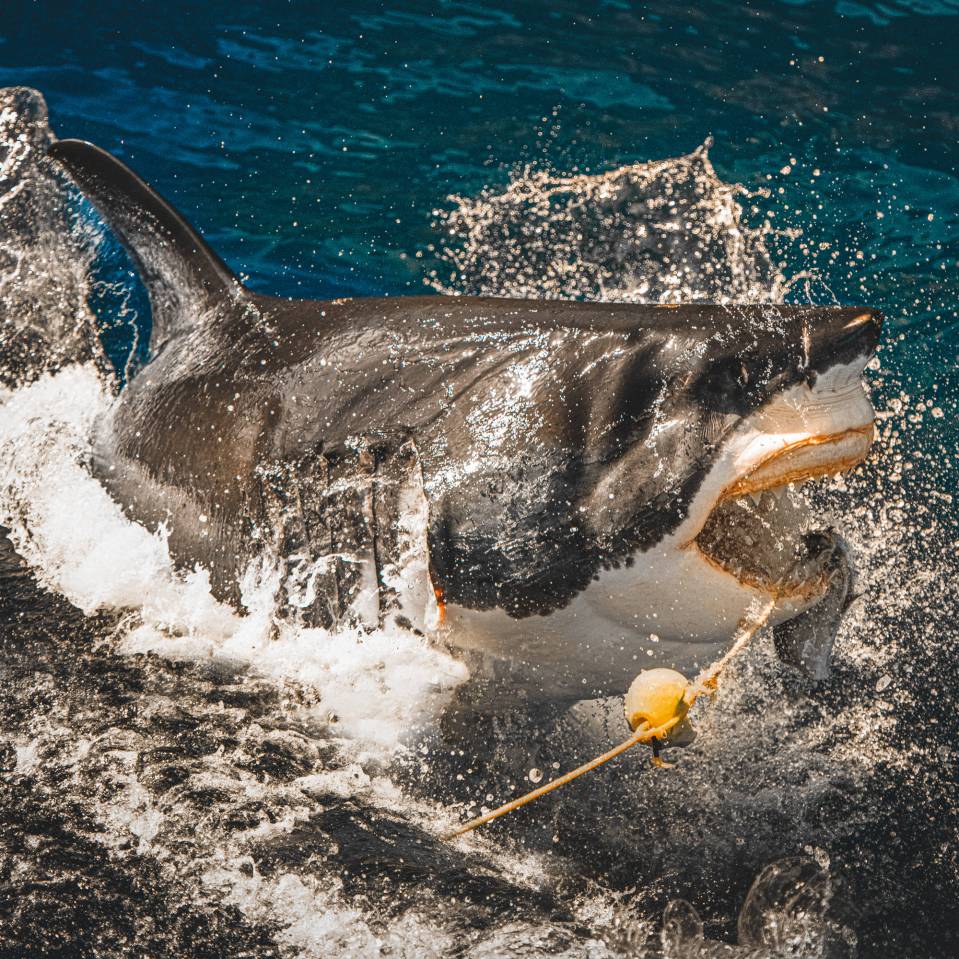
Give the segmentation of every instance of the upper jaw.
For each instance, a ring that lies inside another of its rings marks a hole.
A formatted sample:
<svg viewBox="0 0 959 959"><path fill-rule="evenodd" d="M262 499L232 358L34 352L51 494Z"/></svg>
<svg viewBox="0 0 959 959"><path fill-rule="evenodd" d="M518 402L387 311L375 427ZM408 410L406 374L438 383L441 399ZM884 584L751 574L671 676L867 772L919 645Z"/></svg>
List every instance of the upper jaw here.
<svg viewBox="0 0 959 959"><path fill-rule="evenodd" d="M842 471L861 461L868 450L872 435L872 424L830 436L817 436L789 444L759 463L754 470L727 486L717 500L693 543L704 559L714 567L734 577L740 584L778 598L813 600L829 586L820 530L816 529L806 503L791 493L793 487L808 480Z"/></svg>
<svg viewBox="0 0 959 959"><path fill-rule="evenodd" d="M812 479L838 473L854 467L865 458L874 438L874 425L871 421L866 424L827 434L808 434L795 439L785 438L780 446L760 459L752 469L737 478L725 488L718 501L736 498L794 484L800 484Z"/></svg>

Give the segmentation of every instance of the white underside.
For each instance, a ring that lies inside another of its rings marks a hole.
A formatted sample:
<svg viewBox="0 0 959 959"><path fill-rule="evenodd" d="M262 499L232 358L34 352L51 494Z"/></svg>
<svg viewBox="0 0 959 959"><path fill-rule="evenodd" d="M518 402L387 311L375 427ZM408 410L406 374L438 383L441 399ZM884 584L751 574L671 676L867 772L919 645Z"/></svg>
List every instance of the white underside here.
<svg viewBox="0 0 959 959"><path fill-rule="evenodd" d="M603 695L623 691L639 669L665 665L688 673L709 664L726 649L738 625L755 601L768 599L769 594L740 582L736 577L706 561L693 542L722 493L780 451L813 438L870 428L875 414L859 380L864 360L832 369L811 388L801 384L780 395L736 428L695 498L688 515L677 531L648 552L634 554L634 565L604 572L567 607L547 615L516 619L499 610L481 611L449 606L442 633L452 646L490 655L528 677L529 685L548 697ZM770 620L774 624L793 617L816 602L818 594L802 599L780 599ZM862 436L815 448L818 457L828 448L837 461L844 457L844 444L862 447Z"/></svg>

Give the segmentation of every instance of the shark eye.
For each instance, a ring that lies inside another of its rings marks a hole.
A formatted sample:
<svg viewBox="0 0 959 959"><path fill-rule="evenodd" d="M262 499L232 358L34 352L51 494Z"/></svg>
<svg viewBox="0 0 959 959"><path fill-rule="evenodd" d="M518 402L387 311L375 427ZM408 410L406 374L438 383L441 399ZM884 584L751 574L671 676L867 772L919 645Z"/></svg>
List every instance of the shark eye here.
<svg viewBox="0 0 959 959"><path fill-rule="evenodd" d="M740 394L750 386L754 379L753 372L747 362L740 357L727 358L715 366L710 373L710 379L715 389L722 393L731 394Z"/></svg>
<svg viewBox="0 0 959 959"><path fill-rule="evenodd" d="M741 356L725 357L711 366L701 381L699 389L704 400L712 409L725 412L743 412L750 405L757 390L761 388L762 376L761 370Z"/></svg>

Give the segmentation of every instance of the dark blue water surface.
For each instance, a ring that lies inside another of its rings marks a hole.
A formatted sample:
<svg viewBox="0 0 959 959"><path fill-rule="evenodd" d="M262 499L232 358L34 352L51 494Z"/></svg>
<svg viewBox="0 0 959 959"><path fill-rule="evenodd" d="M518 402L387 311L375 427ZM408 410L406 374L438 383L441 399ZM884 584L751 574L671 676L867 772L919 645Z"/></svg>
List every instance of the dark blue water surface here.
<svg viewBox="0 0 959 959"><path fill-rule="evenodd" d="M413 256L432 240L431 211L451 193L469 194L505 178L512 165L530 160L562 170L603 170L628 162L679 155L714 136L713 160L722 178L774 191L759 207L779 225L800 225L810 244L789 254L819 268L822 281L837 298L881 305L895 324L935 342L935 366L953 365L955 355L959 134L959 4L950 0L907 2L656 3L370 3L30 3L12 0L0 21L0 83L33 85L46 95L57 134L87 138L122 156L191 218L227 261L261 291L317 296L421 291L428 262Z"/></svg>
<svg viewBox="0 0 959 959"><path fill-rule="evenodd" d="M435 219L451 195L474 196L527 164L564 172L600 172L628 163L684 155L712 136L711 159L723 180L766 192L743 204L751 224L771 223L768 239L785 276L809 275L789 289L790 299L868 303L888 314L879 405L903 392L938 404L913 445L933 451L941 469L926 479L940 490L938 537L954 509L955 401L959 384L959 0L784 0L747 6L738 2L653 3L605 2L297 2L7 2L0 12L0 86L27 85L43 91L57 136L87 138L123 158L197 225L222 257L258 291L304 297L419 293L437 264ZM857 888L872 890L848 901L871 916L858 931L865 955L880 956L889 936L903 955L953 954L958 935L954 806L947 809L945 793L954 786L955 745L940 733L954 713L954 667L940 672L933 644L901 718L917 769L875 788L883 825L832 837L854 876L862 843L877 840ZM929 609L923 622L934 623L959 663L946 612ZM937 755L941 776L924 793L915 784ZM750 860L736 882L746 887L757 869ZM917 531L933 519L905 508ZM896 463L896 482L909 483L908 464ZM670 874L670 849L662 847L662 873ZM144 324L148 312L142 294L136 302Z"/></svg>

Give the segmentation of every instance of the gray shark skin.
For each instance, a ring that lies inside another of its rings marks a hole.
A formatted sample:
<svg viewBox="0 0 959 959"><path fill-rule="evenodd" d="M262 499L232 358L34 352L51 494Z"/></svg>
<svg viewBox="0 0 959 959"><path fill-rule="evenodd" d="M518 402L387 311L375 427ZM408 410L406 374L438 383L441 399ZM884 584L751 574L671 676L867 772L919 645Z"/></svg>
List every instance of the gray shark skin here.
<svg viewBox="0 0 959 959"><path fill-rule="evenodd" d="M150 527L167 524L171 553L183 566L204 565L217 596L239 606L244 571L267 548L286 562L290 613L311 626L399 624L427 629L423 581L407 587L421 594L412 605L395 575L409 546L396 531L402 511L418 503L425 519L429 593L454 615L521 624L557 621L610 570L625 571L685 528L735 436L773 403L849 367L856 376L879 342L881 314L862 307L685 305L680 307L462 297L408 297L331 301L287 300L246 290L185 219L118 160L90 143L63 139L48 151L121 238L141 272L152 306L151 360L129 383L97 438L94 469L132 518ZM506 654L533 663L540 655L519 645ZM572 673L559 685L570 692Z"/></svg>

